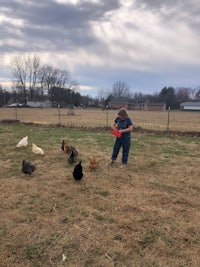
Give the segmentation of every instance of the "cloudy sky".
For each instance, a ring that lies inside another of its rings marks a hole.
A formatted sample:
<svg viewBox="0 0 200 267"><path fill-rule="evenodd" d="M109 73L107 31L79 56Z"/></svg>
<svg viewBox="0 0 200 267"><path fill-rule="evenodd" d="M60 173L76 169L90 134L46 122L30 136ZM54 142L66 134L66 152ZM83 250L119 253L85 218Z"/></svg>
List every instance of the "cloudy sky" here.
<svg viewBox="0 0 200 267"><path fill-rule="evenodd" d="M0 9L0 84L4 84L13 78L9 68L12 58L16 55L23 55L34 54L38 55L42 63L51 65L70 72L72 77L78 82L82 93L94 96L98 96L98 89L104 89L111 88L115 82L122 81L129 85L132 92L152 93L159 92L165 86L196 88L200 86L200 0L194 0L62 0L1 0Z"/></svg>

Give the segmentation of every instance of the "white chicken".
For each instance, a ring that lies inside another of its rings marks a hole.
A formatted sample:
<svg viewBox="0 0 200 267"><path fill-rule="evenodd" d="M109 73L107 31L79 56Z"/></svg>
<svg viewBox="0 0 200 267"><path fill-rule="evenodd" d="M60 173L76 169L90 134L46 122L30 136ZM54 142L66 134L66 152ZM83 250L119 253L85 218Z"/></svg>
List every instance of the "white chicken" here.
<svg viewBox="0 0 200 267"><path fill-rule="evenodd" d="M36 144L32 143L32 152L37 155L44 155L45 154L42 148L38 147Z"/></svg>
<svg viewBox="0 0 200 267"><path fill-rule="evenodd" d="M18 142L18 145L17 143L16 148L21 148L29 146L28 145L28 136L27 136L23 138Z"/></svg>

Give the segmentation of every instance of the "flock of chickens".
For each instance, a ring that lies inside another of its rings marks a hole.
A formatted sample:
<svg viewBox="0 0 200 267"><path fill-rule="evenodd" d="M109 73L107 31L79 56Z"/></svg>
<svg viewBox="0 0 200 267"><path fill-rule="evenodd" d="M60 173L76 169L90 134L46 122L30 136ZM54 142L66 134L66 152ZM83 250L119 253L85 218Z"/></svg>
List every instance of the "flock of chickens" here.
<svg viewBox="0 0 200 267"><path fill-rule="evenodd" d="M75 147L68 143L64 140L62 140L61 147L62 151L68 155L68 161L71 165L77 161L78 154L79 154ZM22 165L22 173L30 175L36 170L36 166L30 162L26 160L23 160ZM75 165L73 172L73 176L75 180L80 181L83 177L83 168L81 164L83 162L79 161L79 163ZM96 170L98 167L98 161L92 156L91 156L89 161L89 165L88 166L90 170ZM45 154L42 148L33 143L32 144L32 152L37 155L43 155ZM28 146L28 136L27 136L20 140L16 146L16 148L23 148Z"/></svg>

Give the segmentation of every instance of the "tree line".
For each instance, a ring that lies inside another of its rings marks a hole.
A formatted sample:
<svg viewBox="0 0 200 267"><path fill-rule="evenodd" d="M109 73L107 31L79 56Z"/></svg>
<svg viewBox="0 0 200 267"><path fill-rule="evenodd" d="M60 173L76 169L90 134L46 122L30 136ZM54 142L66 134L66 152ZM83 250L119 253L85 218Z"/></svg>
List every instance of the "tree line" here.
<svg viewBox="0 0 200 267"><path fill-rule="evenodd" d="M11 103L22 103L26 106L28 101L46 100L47 99L51 101L52 105L61 106L67 106L72 104L78 107L82 102L86 105L90 104L92 99L88 97L83 97L78 91L78 82L71 78L69 71L60 69L55 67L48 64L42 64L40 58L36 55L24 56L15 56L12 60L10 64L10 70L13 76L12 84L12 90L6 90L0 84L0 106L8 105L6 104Z"/></svg>
<svg viewBox="0 0 200 267"><path fill-rule="evenodd" d="M130 99L130 103L138 104L141 103L158 103L163 102L161 103L166 103L166 108L176 109L180 109L180 104L187 101L196 102L200 101L200 88L193 89L191 88L181 87L177 88L169 87L165 87L160 90L160 92L151 94L144 94L140 92L138 92L132 93L129 86L124 82L120 81L116 81L118 82L114 83L112 88L107 90L103 89L99 89L99 97L104 104L106 105L110 102L113 97L126 97Z"/></svg>
<svg viewBox="0 0 200 267"><path fill-rule="evenodd" d="M59 69L47 64L43 65L37 55L30 55L28 56L17 56L13 58L10 65L10 69L13 76L13 83L12 90L5 90L1 84L0 87L0 106L4 106L11 102L22 103L26 106L28 100L43 100L47 99L51 101L52 106L62 106L64 107L69 105L80 106L86 106L84 107L93 106L97 107L100 106L106 106L113 97L128 97L130 102L138 104L138 103L155 102L153 103L161 102L165 102L167 108L177 109L180 107L180 103L188 101L200 101L200 88L193 89L182 87L178 88L168 87L163 87L159 93L149 94L145 94L138 92L133 93L129 86L124 81L116 81L111 88L105 89L100 88L97 93L98 95L95 99L89 96L82 96L78 91L79 87L78 82L72 79L69 71Z"/></svg>

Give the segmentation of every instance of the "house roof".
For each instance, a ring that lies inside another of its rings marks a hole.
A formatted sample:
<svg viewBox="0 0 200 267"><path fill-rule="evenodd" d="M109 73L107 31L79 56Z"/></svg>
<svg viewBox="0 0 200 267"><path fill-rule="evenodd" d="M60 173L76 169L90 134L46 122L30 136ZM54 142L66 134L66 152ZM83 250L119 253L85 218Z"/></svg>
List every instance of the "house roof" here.
<svg viewBox="0 0 200 267"><path fill-rule="evenodd" d="M183 106L200 106L200 102L184 102L179 105Z"/></svg>
<svg viewBox="0 0 200 267"><path fill-rule="evenodd" d="M164 102L158 102L152 103L154 102L150 102L146 104L149 106L162 106L167 104Z"/></svg>

